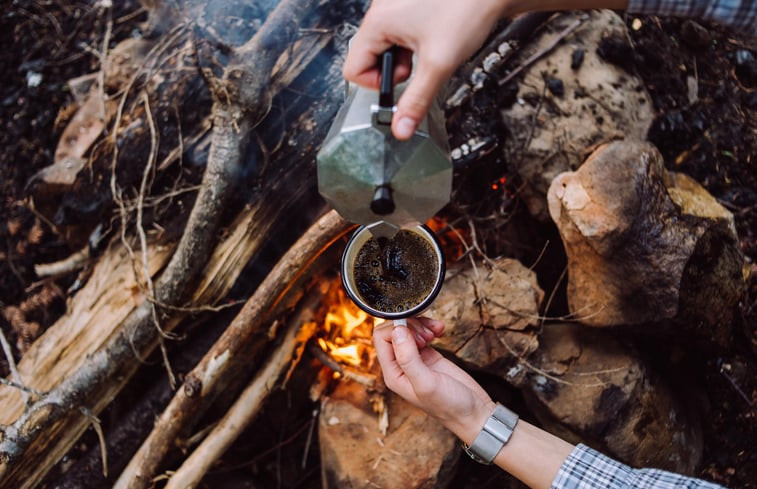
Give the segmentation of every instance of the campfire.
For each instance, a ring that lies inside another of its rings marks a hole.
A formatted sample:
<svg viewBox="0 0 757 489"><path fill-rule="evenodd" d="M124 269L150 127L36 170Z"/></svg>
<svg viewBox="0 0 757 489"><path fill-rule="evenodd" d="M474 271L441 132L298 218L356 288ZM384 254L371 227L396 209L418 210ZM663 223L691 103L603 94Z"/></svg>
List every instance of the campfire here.
<svg viewBox="0 0 757 489"><path fill-rule="evenodd" d="M317 343L324 352L340 365L358 368L370 371L374 363L375 356L371 342L373 326L378 323L377 319L370 316L352 303L345 293L339 282L335 280L330 285L324 301L327 311L323 320L322 334L317 339Z"/></svg>
<svg viewBox="0 0 757 489"><path fill-rule="evenodd" d="M320 471L324 487L470 487L454 482L459 443L436 422L383 388L371 332L380 321L355 307L334 275L350 223L324 208L312 163L344 94L342 67L350 26L359 24L359 8L286 0L272 12L254 9L255 21L217 22L235 7L205 12L214 2L142 2L144 14L172 24L136 38L126 26L133 16L113 15L118 2L94 2L91 17L73 17L61 27L96 25L105 39L60 38L61 55L39 66L68 66L68 59L99 60L107 69L69 81L75 102L60 112L61 144L29 160L37 166L54 153L52 164L17 189L7 231L8 284L24 290L24 302L3 304L8 375L0 387L0 488L38 487L58 478L60 485L145 488L168 479L168 488L212 486L215 471L241 453L247 468L234 474L258 487L273 487L257 480L299 470L303 478ZM588 15L525 16L503 30L452 80L445 109L456 176L452 204L427 224L439 237L448 265L443 291L424 314L443 321L448 329L434 344L444 355L496 385L498 399L522 408L546 427L605 446L610 453L635 466L650 461L675 471L695 472L711 440L696 412L688 419L690 400L666 387L689 362L693 373L711 369L706 360L744 339L734 314L743 294L745 270L732 215L694 183L668 172L652 148L631 144L647 136L654 106L640 79L597 57L606 33L626 39L624 20L609 10ZM753 416L752 364L743 365L726 355L716 376L738 391L739 429ZM736 410L717 407L705 420L715 419L717 432ZM36 46L23 62L34 81L41 49ZM32 39L49 18L24 19ZM44 299L50 289L62 300L57 313ZM579 52L586 58L579 70L564 62ZM12 89L7 100L20 104L27 89ZM23 356L14 364L13 340L21 341ZM488 91L506 76L511 80L494 96ZM599 145L625 136L629 146ZM17 215L36 223L27 234ZM57 2L35 2L35 9L56 8ZM703 81L699 103L712 95ZM179 15L173 4L193 8ZM38 227L47 237L38 247Z"/></svg>

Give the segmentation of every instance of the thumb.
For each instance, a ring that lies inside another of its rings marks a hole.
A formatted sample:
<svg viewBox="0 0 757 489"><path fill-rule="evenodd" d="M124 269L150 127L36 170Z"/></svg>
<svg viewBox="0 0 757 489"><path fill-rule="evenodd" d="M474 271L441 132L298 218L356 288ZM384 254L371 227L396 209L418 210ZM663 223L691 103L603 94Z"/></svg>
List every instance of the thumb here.
<svg viewBox="0 0 757 489"><path fill-rule="evenodd" d="M425 392L430 392L433 388L435 382L433 373L426 365L423 361L415 341L411 338L409 328L400 326L393 329L392 334L392 343L397 363L419 397Z"/></svg>
<svg viewBox="0 0 757 489"><path fill-rule="evenodd" d="M407 140L412 136L420 123L427 113L441 86L449 75L443 70L420 60L416 71L411 78L407 87L401 96L397 104L397 111L393 116L392 131L395 137L400 140Z"/></svg>

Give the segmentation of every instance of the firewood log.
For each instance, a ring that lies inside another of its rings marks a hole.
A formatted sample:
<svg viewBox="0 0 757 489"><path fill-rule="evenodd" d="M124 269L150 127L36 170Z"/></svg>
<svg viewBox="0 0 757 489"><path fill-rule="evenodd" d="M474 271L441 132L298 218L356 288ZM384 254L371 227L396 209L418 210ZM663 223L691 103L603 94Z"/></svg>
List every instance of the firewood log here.
<svg viewBox="0 0 757 489"><path fill-rule="evenodd" d="M650 143L614 142L600 148L575 172L563 173L554 180L548 194L551 215L560 231L568 259L568 300L571 310L583 324L601 327L625 325L646 333L664 332L678 342L698 342L703 345L728 346L731 335L730 327L736 305L745 287L742 269L744 260L739 247L732 214L724 208L698 184L686 176L669 173L664 167L661 155Z"/></svg>

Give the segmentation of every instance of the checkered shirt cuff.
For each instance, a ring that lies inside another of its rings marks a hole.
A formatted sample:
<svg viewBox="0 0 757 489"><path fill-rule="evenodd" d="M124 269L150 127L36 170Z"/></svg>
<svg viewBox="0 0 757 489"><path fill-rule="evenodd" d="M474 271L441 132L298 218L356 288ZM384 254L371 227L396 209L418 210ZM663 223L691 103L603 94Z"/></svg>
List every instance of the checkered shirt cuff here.
<svg viewBox="0 0 757 489"><path fill-rule="evenodd" d="M627 11L632 13L667 16L685 17L717 22L734 28L751 37L757 37L757 1L752 0L629 0Z"/></svg>
<svg viewBox="0 0 757 489"><path fill-rule="evenodd" d="M550 489L631 489L723 489L722 486L701 480L657 469L634 469L608 457L580 443L566 459L559 471L552 484Z"/></svg>

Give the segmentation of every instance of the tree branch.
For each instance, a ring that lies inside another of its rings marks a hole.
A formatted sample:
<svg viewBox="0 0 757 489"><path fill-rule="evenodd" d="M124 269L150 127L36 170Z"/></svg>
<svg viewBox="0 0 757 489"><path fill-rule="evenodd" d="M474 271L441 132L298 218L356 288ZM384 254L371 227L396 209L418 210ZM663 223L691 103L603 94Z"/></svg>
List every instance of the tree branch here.
<svg viewBox="0 0 757 489"><path fill-rule="evenodd" d="M194 369L186 376L183 388L178 391L155 425L152 431L114 485L115 489L148 487L153 476L183 430L214 398L229 376L234 375L234 367L238 365L237 360L249 347L259 329L271 319L269 315L278 301L319 254L349 229L349 225L335 211L331 211L314 224L288 251L268 275L219 339Z"/></svg>

